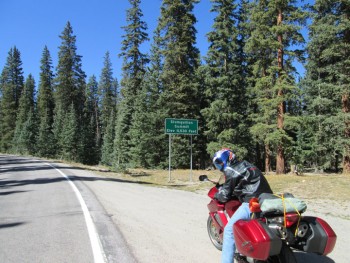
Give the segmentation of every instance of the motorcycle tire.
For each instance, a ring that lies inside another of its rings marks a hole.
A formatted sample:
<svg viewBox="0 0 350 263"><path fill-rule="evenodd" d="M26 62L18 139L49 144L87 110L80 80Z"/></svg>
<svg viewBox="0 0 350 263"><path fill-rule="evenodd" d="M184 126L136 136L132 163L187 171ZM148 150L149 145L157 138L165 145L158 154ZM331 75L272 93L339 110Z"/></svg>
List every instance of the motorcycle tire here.
<svg viewBox="0 0 350 263"><path fill-rule="evenodd" d="M215 225L211 216L209 216L207 222L207 228L208 234L212 243L217 249L221 251L222 249L222 240L221 240L219 231L216 229Z"/></svg>
<svg viewBox="0 0 350 263"><path fill-rule="evenodd" d="M279 255L269 257L266 261L256 260L254 260L254 263L297 263L297 261L292 250L287 245L283 243L282 246L281 250Z"/></svg>

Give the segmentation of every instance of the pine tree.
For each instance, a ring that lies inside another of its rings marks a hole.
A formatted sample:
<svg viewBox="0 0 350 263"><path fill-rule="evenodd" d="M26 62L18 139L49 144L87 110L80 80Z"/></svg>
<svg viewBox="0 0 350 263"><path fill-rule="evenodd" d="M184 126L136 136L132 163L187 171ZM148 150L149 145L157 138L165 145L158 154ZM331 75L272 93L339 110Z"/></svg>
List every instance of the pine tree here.
<svg viewBox="0 0 350 263"><path fill-rule="evenodd" d="M239 37L238 25L240 25L240 21L238 5L231 1L223 0L215 0L211 11L218 15L214 20L213 30L208 35L208 39L210 44L206 60L207 64L205 66L207 72L205 92L209 99L209 107L202 111L206 121L207 127L206 134L210 142L207 148L211 154L223 147L229 147L235 150L241 158L245 158L248 152L247 145L249 141L247 124L246 123L247 107L244 70L242 41Z"/></svg>
<svg viewBox="0 0 350 263"><path fill-rule="evenodd" d="M143 132L147 132L148 125L151 120L145 119L148 114L144 111L147 110L146 105L148 105L147 98L147 94L145 89L141 89L137 96L136 95L133 103L134 107L134 111L132 113L132 121L129 132L130 138L130 146L131 166L136 167L147 167L147 163L143 154L146 149L149 150L148 143L149 143L146 138L145 134Z"/></svg>
<svg viewBox="0 0 350 263"><path fill-rule="evenodd" d="M323 1L317 0L313 8L313 21L310 27L310 41L308 45L309 57L307 67L307 73L305 81L305 86L308 118L313 128L313 133L310 137L314 151L312 158L314 166L318 169L339 169L339 163L343 160L343 170L346 174L350 172L350 132L349 109L350 105L349 98L349 93L350 75L348 71L349 59L350 51L349 47L350 39L350 32L349 19L350 5L345 1Z"/></svg>
<svg viewBox="0 0 350 263"><path fill-rule="evenodd" d="M0 150L6 152L10 150L12 146L12 142L14 134L16 123L17 110L19 106L19 101L24 85L24 81L21 58L19 50L15 47L10 49L5 66L2 71L0 80L1 100L1 121L0 132L1 136L0 143Z"/></svg>
<svg viewBox="0 0 350 263"><path fill-rule="evenodd" d="M74 138L80 141L76 141L69 148L65 139L77 136L72 134L68 136L67 134L61 135L60 132L67 133L67 129L76 132L81 132L85 129L83 120L85 97L85 74L82 69L81 60L81 56L77 54L76 42L76 38L73 34L73 30L70 23L68 21L66 26L60 37L62 41L59 48L58 59L57 74L55 80L55 125L55 137L59 146L64 147L62 156L75 158L75 160L83 159L85 156L78 156L84 152L80 149L72 147L73 145L78 147L82 145L84 139L82 136ZM77 123L73 125L72 120L75 120ZM68 122L65 118L66 116L70 118ZM59 122L64 127L59 127ZM70 127L66 127L63 125L70 125Z"/></svg>
<svg viewBox="0 0 350 263"><path fill-rule="evenodd" d="M109 52L106 52L104 59L104 66L102 70L98 86L99 104L99 110L100 114L99 116L99 120L101 127L101 137L103 137L111 115L112 111L115 111L116 107L117 94L116 93L114 78L113 77L112 64L111 64ZM112 115L115 116L115 114Z"/></svg>
<svg viewBox="0 0 350 263"><path fill-rule="evenodd" d="M245 146L248 150L247 156L246 158L256 164L260 169L264 169L264 162L262 153L262 145L257 142L254 138L250 130L252 123L252 114L256 108L256 104L252 101L254 97L251 92L252 88L255 84L255 81L253 71L253 66L256 60L253 56L246 52L246 47L250 37L252 29L250 20L252 5L250 0L241 0L239 1L237 17L238 22L237 26L238 30L238 57L242 68L243 82L245 93L241 100L246 104L244 114L245 120L244 124L245 128L249 127L245 133L246 139Z"/></svg>
<svg viewBox="0 0 350 263"><path fill-rule="evenodd" d="M251 25L252 29L251 36L247 42L246 51L255 59L254 68L255 85L252 90L252 94L257 105L256 114L252 115L255 123L251 130L255 137L265 145L265 169L268 173L271 162L270 157L272 150L272 145L276 150L276 174L285 173L285 150L288 144L292 142L292 139L286 131L286 119L288 115L286 111L288 107L287 102L293 99L297 87L294 80L295 69L292 65L293 60L302 58L302 53L294 45L304 44L304 40L300 32L301 26L304 25L307 14L298 7L296 1L291 0L287 1L255 1L251 17Z"/></svg>
<svg viewBox="0 0 350 263"><path fill-rule="evenodd" d="M79 147L79 156L81 162L87 164L98 164L100 160L100 125L98 121L99 117L98 98L98 86L95 75L89 78L89 81L86 87L85 96L83 123L82 128L80 128L81 141Z"/></svg>
<svg viewBox="0 0 350 263"><path fill-rule="evenodd" d="M82 140L79 140L80 135L76 111L75 110L74 104L72 103L67 112L66 112L62 123L64 128L61 132L61 139L62 155L63 159L67 160L76 161L80 161L81 157L81 156L77 155L79 154L79 144Z"/></svg>
<svg viewBox="0 0 350 263"><path fill-rule="evenodd" d="M133 121L130 131L133 146L130 151L131 153L134 166L149 167L166 167L166 157L165 153L168 147L167 143L167 139L164 132L164 119L167 117L165 113L166 111L161 103L161 96L163 89L161 81L162 63L159 45L159 30L154 32L153 42L151 46L150 63L142 83L142 89L135 100L136 107L132 117Z"/></svg>
<svg viewBox="0 0 350 263"><path fill-rule="evenodd" d="M40 157L54 157L56 153L56 143L55 136L54 136L52 124L49 123L52 122L52 116L49 116L49 114L45 112L43 116L38 120L39 124L38 134L37 141L37 149L36 147L37 152Z"/></svg>
<svg viewBox="0 0 350 263"><path fill-rule="evenodd" d="M37 102L38 113L39 117L43 117L46 113L52 119L54 107L53 90L53 81L54 75L52 69L52 61L50 53L47 47L45 46L42 54L41 63L40 69L41 69L40 73L40 77Z"/></svg>
<svg viewBox="0 0 350 263"><path fill-rule="evenodd" d="M15 130L12 144L13 152L23 154L34 154L36 150L35 147L36 143L35 139L37 134L37 128L34 96L35 98L35 82L33 76L30 74L26 80L19 102L18 112L16 122L16 126Z"/></svg>
<svg viewBox="0 0 350 263"><path fill-rule="evenodd" d="M45 46L43 51L41 60L40 73L40 77L38 93L37 104L37 109L39 124L39 130L37 142L37 150L39 155L45 157L53 157L55 153L55 143L52 129L53 123L54 106L53 89L53 81L54 75L52 71L52 61L50 53L47 47Z"/></svg>
<svg viewBox="0 0 350 263"><path fill-rule="evenodd" d="M158 30L160 33L160 50L163 62L163 66L161 78L163 89L161 105L164 105L165 113L169 118L200 119L200 112L201 94L199 94L199 85L197 75L197 70L199 66L199 50L195 47L196 41L196 31L195 27L196 19L193 13L193 9L198 0L188 0L190 1L178 0L173 1L167 0L163 0L161 8L161 15L158 25ZM188 167L189 157L190 139L186 136L174 136L172 142L172 151L174 167ZM194 147L196 150L196 140Z"/></svg>
<svg viewBox="0 0 350 263"><path fill-rule="evenodd" d="M77 112L77 114L81 114L84 103L85 79L85 74L82 69L81 60L81 56L77 54L76 41L76 37L73 33L73 29L69 21L66 26L60 37L62 41L59 49L58 58L57 75L55 80L56 98L56 103L61 105L63 109L70 109L72 102Z"/></svg>
<svg viewBox="0 0 350 263"><path fill-rule="evenodd" d="M103 138L103 143L101 149L101 163L107 165L112 166L114 158L114 146L115 126L115 112L113 109L110 113L110 115L109 120L105 129L104 135Z"/></svg>
<svg viewBox="0 0 350 263"><path fill-rule="evenodd" d="M122 97L122 99L117 108L117 112L114 142L114 154L115 160L113 163L116 169L125 169L130 163L130 135L129 133L131 124L132 110L131 99Z"/></svg>
<svg viewBox="0 0 350 263"><path fill-rule="evenodd" d="M117 167L122 167L129 163L130 163L130 152L129 150L131 146L130 130L134 108L134 101L141 89L141 85L146 69L146 65L148 62L148 57L141 52L140 48L143 43L148 40L147 27L146 23L141 20L143 15L140 6L140 0L129 0L131 6L127 11L127 26L123 27L126 33L122 42L122 46L120 55L123 59L123 68L122 66L123 76L121 82L121 92L122 100L119 105L115 131L115 155Z"/></svg>
<svg viewBox="0 0 350 263"><path fill-rule="evenodd" d="M27 150L30 155L35 155L37 152L37 148L38 128L38 122L37 113L35 109L33 110L31 110L30 113L29 117L26 123L25 124L25 130L27 131L26 136L26 146Z"/></svg>
<svg viewBox="0 0 350 263"><path fill-rule="evenodd" d="M62 148L64 143L63 136L63 132L65 128L64 126L63 128L65 116L65 111L60 104L56 104L55 107L55 112L53 125L52 132L53 130L54 140L56 143L56 149L55 154L58 158L63 159L63 150ZM45 125L43 123L42 128L45 129Z"/></svg>
<svg viewBox="0 0 350 263"><path fill-rule="evenodd" d="M155 92L156 86L152 86L155 84L152 80L150 75L147 73L144 80L142 90L135 99L134 106L135 106L135 110L132 115L133 122L130 129L131 146L130 153L133 166L146 168L159 166L166 161L163 155L159 154L166 151L164 143L165 136L164 131L164 120L166 116L162 115L161 108L157 108L158 104L157 96Z"/></svg>

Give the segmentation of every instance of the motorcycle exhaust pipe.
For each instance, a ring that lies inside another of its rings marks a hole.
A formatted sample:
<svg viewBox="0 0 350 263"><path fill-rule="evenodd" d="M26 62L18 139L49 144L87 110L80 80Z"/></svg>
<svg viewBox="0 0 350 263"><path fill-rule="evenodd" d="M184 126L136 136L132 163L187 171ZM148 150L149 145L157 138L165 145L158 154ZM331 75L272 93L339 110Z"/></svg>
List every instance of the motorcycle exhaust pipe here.
<svg viewBox="0 0 350 263"><path fill-rule="evenodd" d="M301 223L298 228L297 232L297 236L301 238L305 237L305 236L307 233L309 229L309 226L305 223Z"/></svg>

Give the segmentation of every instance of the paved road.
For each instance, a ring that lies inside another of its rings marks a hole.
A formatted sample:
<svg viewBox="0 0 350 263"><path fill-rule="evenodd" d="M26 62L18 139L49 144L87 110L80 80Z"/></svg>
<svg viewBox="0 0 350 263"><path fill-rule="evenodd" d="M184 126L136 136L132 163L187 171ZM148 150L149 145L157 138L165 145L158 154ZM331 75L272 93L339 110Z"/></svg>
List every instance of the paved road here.
<svg viewBox="0 0 350 263"><path fill-rule="evenodd" d="M206 224L208 213L206 205L210 200L206 195L174 190L150 187L145 184L139 184L129 181L103 177L86 171L60 164L53 164L60 172L43 162L22 158L0 156L0 262L93 262L93 254L85 217L78 199L69 182L60 173L64 173L77 188L87 206L98 236L106 261L125 263L133 262L146 263L211 263L220 262L220 253L211 244L207 235ZM331 216L326 212L336 207L321 201L324 212L320 211L320 206L310 204L308 211L313 215L322 217L333 227L338 235L338 242L334 251L327 257L310 254L296 253L298 263L347 263L346 249L349 239L347 231L350 225L348 219Z"/></svg>
<svg viewBox="0 0 350 263"><path fill-rule="evenodd" d="M80 180L78 176L74 175L74 169L70 168L69 173L63 165L50 166L51 164L27 158L0 155L0 262L89 262L136 262L127 247L123 238L106 212L91 192ZM86 179L93 180L93 176Z"/></svg>

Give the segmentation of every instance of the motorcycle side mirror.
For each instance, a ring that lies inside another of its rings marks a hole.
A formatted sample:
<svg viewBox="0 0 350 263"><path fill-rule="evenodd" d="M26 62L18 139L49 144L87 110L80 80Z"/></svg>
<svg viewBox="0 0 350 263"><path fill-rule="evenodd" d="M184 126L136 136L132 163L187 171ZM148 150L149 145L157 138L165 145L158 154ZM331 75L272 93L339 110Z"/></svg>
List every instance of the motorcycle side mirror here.
<svg viewBox="0 0 350 263"><path fill-rule="evenodd" d="M209 180L207 176L208 175L200 175L199 177L199 181L209 181Z"/></svg>

